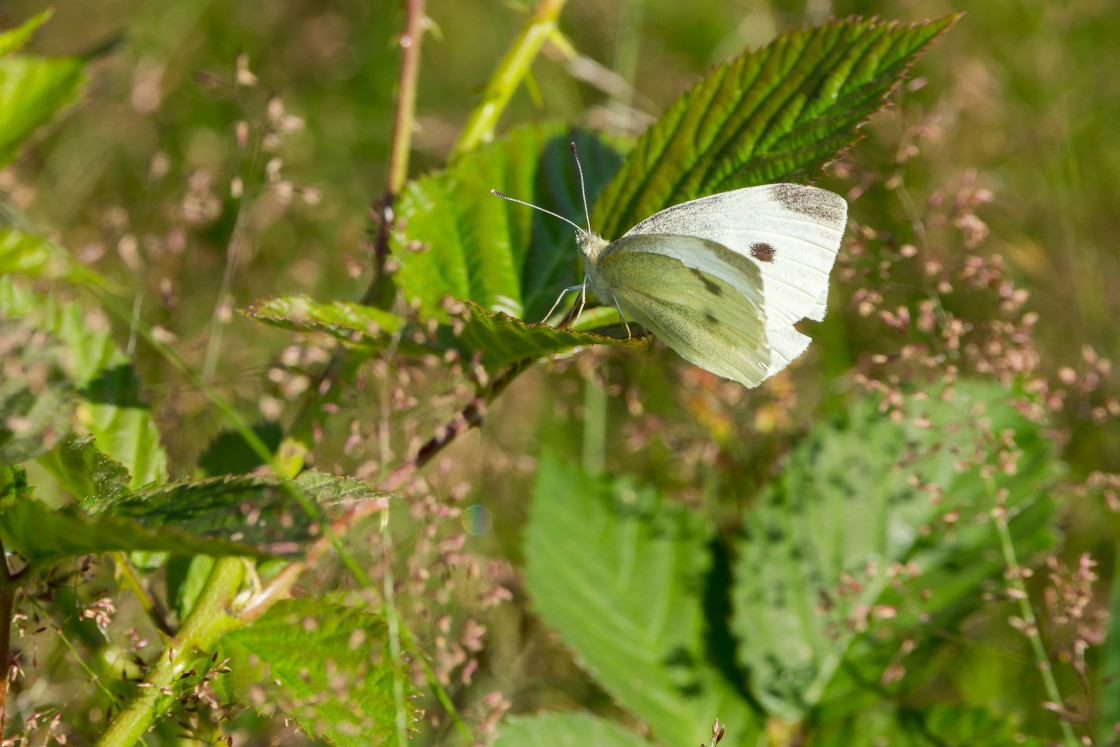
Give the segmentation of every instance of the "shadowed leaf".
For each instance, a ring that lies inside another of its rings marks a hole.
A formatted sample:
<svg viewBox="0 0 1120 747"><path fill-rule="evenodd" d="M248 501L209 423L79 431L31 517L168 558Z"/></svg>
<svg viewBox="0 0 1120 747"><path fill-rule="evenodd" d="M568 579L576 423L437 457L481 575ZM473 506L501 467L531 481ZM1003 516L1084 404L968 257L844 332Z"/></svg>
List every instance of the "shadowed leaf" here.
<svg viewBox="0 0 1120 747"><path fill-rule="evenodd" d="M584 220L578 177L569 142L577 142L586 180L588 201L592 200L617 167L620 159L611 145L587 132L553 125L517 128L506 137L470 152L447 170L435 172L408 184L397 209L398 230L394 232L393 253L401 268L395 278L407 301L418 303L422 316L443 317L440 302L446 297L475 302L493 312L503 312L519 319L543 319L561 288L580 282L575 271L577 252L573 228L558 219L491 195L491 189L545 208L583 226Z"/></svg>
<svg viewBox="0 0 1120 747"><path fill-rule="evenodd" d="M1005 566L991 512L996 506L996 491L1006 489L1010 528L1020 559L1052 544L1054 506L1046 490L1064 472L1040 426L1021 416L1010 399L1016 395L993 383L961 382L950 391L910 400L900 422L887 416L873 400L856 403L841 422L818 425L790 455L780 478L768 486L745 517L732 595L735 611L730 625L738 638L741 663L751 672L752 691L772 714L787 721L798 721L822 702L856 711L906 687L937 645L937 638L922 630L929 626L941 631L986 603L978 590L991 583L997 590ZM1014 473L989 466L1017 454ZM922 638L922 647L910 651L904 640ZM992 469L990 484L979 472Z"/></svg>

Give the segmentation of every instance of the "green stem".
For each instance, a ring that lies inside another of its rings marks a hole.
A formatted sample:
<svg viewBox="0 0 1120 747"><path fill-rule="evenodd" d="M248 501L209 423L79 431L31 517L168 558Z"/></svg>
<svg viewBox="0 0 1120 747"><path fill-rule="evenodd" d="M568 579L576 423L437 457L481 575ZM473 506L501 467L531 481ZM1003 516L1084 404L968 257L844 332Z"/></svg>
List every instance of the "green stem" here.
<svg viewBox="0 0 1120 747"><path fill-rule="evenodd" d="M424 672L428 685L435 694L440 703L448 714L457 730L464 740L465 744L472 745L477 743L478 741L463 721L446 690L439 681L427 659L421 656L418 660Z"/></svg>
<svg viewBox="0 0 1120 747"><path fill-rule="evenodd" d="M228 608L243 578L244 564L239 557L228 557L217 560L204 589L179 635L169 641L144 688L113 721L109 728L97 743L98 747L133 747L170 704L173 696L163 692L196 656L196 652L212 647L218 636L245 623L228 614Z"/></svg>
<svg viewBox="0 0 1120 747"><path fill-rule="evenodd" d="M1016 556L1013 539L1008 526L1006 507L1001 503L997 503L995 522L1000 540L1005 563L1010 570L1010 585L1017 593L1020 615L1026 624L1025 633L1029 641L1049 700L1056 704L1063 705L1063 700L1052 670L1050 662L1040 635L1038 621L1034 613ZM1059 724L1066 747L1076 747L1080 744L1071 726L1066 720L1059 719ZM995 501L994 485L988 480L989 492Z"/></svg>
<svg viewBox="0 0 1120 747"><path fill-rule="evenodd" d="M481 101L471 114L448 158L453 160L493 137L498 122L516 88L529 72L531 65L545 42L556 29L559 15L567 0L542 0L518 38L499 64L483 92Z"/></svg>

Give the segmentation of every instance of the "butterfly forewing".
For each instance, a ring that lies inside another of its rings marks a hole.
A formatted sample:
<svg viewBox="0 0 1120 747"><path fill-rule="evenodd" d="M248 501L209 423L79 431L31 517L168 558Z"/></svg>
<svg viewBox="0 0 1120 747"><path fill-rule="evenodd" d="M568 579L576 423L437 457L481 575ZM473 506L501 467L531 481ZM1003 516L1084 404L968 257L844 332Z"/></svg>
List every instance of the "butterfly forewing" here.
<svg viewBox="0 0 1120 747"><path fill-rule="evenodd" d="M625 311L686 359L717 374L752 387L757 385L775 370L762 307L762 278L758 267L722 246L694 236L659 236L628 236L610 244L589 272L596 295L609 294L600 301L616 299Z"/></svg>
<svg viewBox="0 0 1120 747"><path fill-rule="evenodd" d="M834 263L846 223L847 204L839 195L814 187L790 184L775 184L730 191L698 199L666 209L637 224L625 235L664 234L695 236L715 242L752 261L761 270L768 330L772 330L791 325L804 318L820 321L825 315L829 274ZM794 346L786 345L785 353L791 352Z"/></svg>

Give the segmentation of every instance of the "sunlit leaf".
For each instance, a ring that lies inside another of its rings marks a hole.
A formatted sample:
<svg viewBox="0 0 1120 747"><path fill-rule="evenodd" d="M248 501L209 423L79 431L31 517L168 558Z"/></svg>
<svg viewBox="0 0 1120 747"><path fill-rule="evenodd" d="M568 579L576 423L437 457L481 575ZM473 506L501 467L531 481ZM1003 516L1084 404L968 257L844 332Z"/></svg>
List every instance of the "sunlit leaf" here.
<svg viewBox="0 0 1120 747"><path fill-rule="evenodd" d="M34 130L50 121L59 111L76 99L84 83L84 62L77 58L43 58L20 55L0 58L0 167L10 161L16 154L19 146Z"/></svg>
<svg viewBox="0 0 1120 747"><path fill-rule="evenodd" d="M767 183L809 180L821 172L821 167L858 139L857 127L883 106L884 99L928 45L954 23L958 14L935 21L908 25L854 18L791 31L756 51L747 52L712 69L701 82L685 93L645 132L595 204L592 216L595 230L610 239L616 238L641 220L665 208L700 196Z"/></svg>
<svg viewBox="0 0 1120 747"><path fill-rule="evenodd" d="M16 28L11 30L0 33L0 57L19 51L29 40L32 34L53 15L53 10L48 9L41 12Z"/></svg>
<svg viewBox="0 0 1120 747"><path fill-rule="evenodd" d="M624 707L649 724L661 741L667 744L694 744L707 736L716 717L728 724L728 744L751 744L761 724L740 693L708 657L702 596L712 557L708 546L713 534L695 514L628 480L598 480L548 455L541 460L524 540L528 589L535 609L573 652L581 665Z"/></svg>
<svg viewBox="0 0 1120 747"><path fill-rule="evenodd" d="M253 623L223 636L218 642L219 658L229 658L230 673L214 681L223 694L260 713L293 719L307 733L338 746L365 747L371 745L397 744L397 712L394 691L394 668L386 623L380 616L318 599L282 600ZM398 662L396 668L404 690L407 727L422 715L413 702L417 694L408 675L407 663Z"/></svg>
<svg viewBox="0 0 1120 747"><path fill-rule="evenodd" d="M130 481L127 469L97 449L93 437L77 437L72 435L56 448L38 460L58 480L62 488L79 500L89 497L107 497L127 492Z"/></svg>
<svg viewBox="0 0 1120 747"><path fill-rule="evenodd" d="M268 299L244 311L247 315L272 325L295 331L317 331L329 334L354 349L372 357L390 347L406 355L440 354L455 350L463 362L471 361L479 353L481 363L493 369L522 360L543 357L594 344L624 345L645 349L647 342L641 337L626 339L624 329L607 330L615 335L562 330L543 324L527 323L503 313L491 313L474 303L449 304L450 310L445 323L428 325L406 324L396 316L372 307L341 301L320 304L305 297L284 296ZM635 334L641 330L633 326Z"/></svg>

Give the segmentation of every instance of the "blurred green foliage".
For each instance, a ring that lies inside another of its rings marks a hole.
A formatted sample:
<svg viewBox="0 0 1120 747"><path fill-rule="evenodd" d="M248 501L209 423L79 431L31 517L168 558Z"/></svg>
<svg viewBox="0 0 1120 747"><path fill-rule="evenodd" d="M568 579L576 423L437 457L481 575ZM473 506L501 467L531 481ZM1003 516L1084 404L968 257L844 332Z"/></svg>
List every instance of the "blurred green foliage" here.
<svg viewBox="0 0 1120 747"><path fill-rule="evenodd" d="M368 278L368 205L383 189L399 60L395 39L404 17L397 3L313 2L241 4L186 1L82 3L66 0L30 45L40 55L89 55L92 82L82 103L0 175L0 188L35 224L121 286L147 322L160 327L183 357L254 416L267 389L266 372L292 338L227 313L267 295L306 294L323 301L359 299ZM503 122L553 121L595 126L607 121L642 127L646 119L617 105L624 98L641 115L655 117L714 62L769 40L789 26L852 14L918 21L965 9L969 13L917 68L890 108L867 126L842 175L824 185L856 196L851 217L875 230L868 243L917 243L941 260L955 250L950 234L968 227L924 223L933 194L950 204L970 180L993 196L976 210L988 232L983 252L1003 256L1008 275L1030 291L1043 373L1053 379L1064 366L1087 376L1093 356L1117 357L1120 296L1111 289L1120 274L1114 185L1120 182L1120 76L1120 5L1102 0L1025 4L1002 0L955 7L943 2L714 2L572 0L560 25L577 50L623 75L634 87L611 103L601 90L577 79L556 53L537 61L532 83L518 91ZM693 501L732 526L741 506L719 505L720 486L732 481L745 492L766 481L814 409L838 411L845 384L836 381L885 334L849 304L862 285L859 277L833 287L833 314L815 330L812 356L768 394L713 407L704 378L665 376L666 355L597 352L555 373L533 370L494 405L484 434L457 446L447 483L471 483L470 500L490 507L494 528L468 546L481 557L520 559L529 475L518 461L546 443L556 451L579 455L582 443L601 443L605 463ZM479 0L433 0L427 10L437 30L424 41L412 175L439 167L498 58L522 25L528 6ZM618 715L609 699L523 607L494 613L487 665L461 697L463 709L480 708L481 694L496 688L512 694L514 712L577 706ZM975 617L940 666L939 686L969 701L1023 714L1023 727L1045 735L1055 733L1025 640L996 612ZM225 423L174 367L141 345L137 362L176 476L188 473ZM1119 521L1091 496L1065 495L1062 558L1071 566L1087 550L1102 562L1094 609L1106 604ZM1063 453L1076 478L1115 466L1120 440L1115 422L1089 417L1103 395L1072 393L1057 422L1073 434ZM41 10L42 3L16 0L0 7L0 26L7 28ZM344 473L355 465L340 436L327 434L324 461ZM1087 709L1092 697L1075 671L1058 667L1061 690ZM381 392L357 391L341 404L350 414L367 412ZM918 286L897 280L888 290L899 303L921 296ZM257 85L234 87L238 54L244 54ZM600 397L585 378L596 363L614 397ZM436 405L403 416L422 433ZM785 424L781 401L798 391L802 404ZM238 122L252 122L246 147L238 147ZM750 420L753 439L741 439L736 423ZM284 115L302 118L304 127L286 131ZM705 469L714 447L722 472ZM113 331L122 348L130 336L123 326ZM241 198L230 190L235 177L245 185ZM1045 572L1029 588L1040 595ZM984 303L963 293L962 306ZM656 423L636 419L656 412Z"/></svg>

